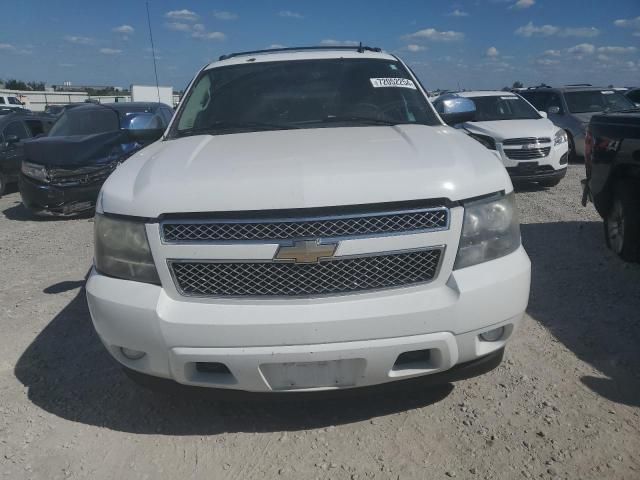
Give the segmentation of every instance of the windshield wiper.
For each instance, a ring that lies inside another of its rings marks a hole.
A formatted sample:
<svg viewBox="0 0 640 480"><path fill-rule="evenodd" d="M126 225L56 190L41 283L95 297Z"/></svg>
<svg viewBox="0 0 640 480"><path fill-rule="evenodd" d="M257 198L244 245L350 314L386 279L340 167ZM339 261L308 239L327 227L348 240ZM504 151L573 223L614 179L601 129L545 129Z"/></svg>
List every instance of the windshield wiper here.
<svg viewBox="0 0 640 480"><path fill-rule="evenodd" d="M296 129L300 127L292 125L286 125L262 122L246 121L218 121L204 127L193 128L177 131L176 135L180 137L204 134L215 134L220 131L237 129L260 130L275 130Z"/></svg>

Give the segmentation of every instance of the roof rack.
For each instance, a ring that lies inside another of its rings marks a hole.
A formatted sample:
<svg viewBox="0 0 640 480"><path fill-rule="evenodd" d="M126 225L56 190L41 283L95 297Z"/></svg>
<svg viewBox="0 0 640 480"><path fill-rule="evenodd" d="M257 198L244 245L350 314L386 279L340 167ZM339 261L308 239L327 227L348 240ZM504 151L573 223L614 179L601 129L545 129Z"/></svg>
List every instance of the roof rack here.
<svg viewBox="0 0 640 480"><path fill-rule="evenodd" d="M587 83L579 83L577 84L568 84L564 86L566 87L591 87L594 85Z"/></svg>
<svg viewBox="0 0 640 480"><path fill-rule="evenodd" d="M300 47L288 47L268 49L232 53L220 56L218 60L220 61L239 56L258 54L262 54L278 52L301 51L332 50L354 50L360 53L364 53L365 51L378 52L383 51L378 47L363 46L361 42L358 46L322 46Z"/></svg>

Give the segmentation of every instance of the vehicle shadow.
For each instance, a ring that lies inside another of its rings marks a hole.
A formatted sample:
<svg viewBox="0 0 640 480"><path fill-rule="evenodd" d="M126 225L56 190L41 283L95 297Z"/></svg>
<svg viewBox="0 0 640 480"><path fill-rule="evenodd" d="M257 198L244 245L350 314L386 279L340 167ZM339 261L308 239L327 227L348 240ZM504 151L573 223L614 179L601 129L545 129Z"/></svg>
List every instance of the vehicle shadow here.
<svg viewBox="0 0 640 480"><path fill-rule="evenodd" d="M528 312L532 318L544 325L552 334L578 357L607 377L583 376L580 380L588 388L611 401L640 407L640 285L640 265L626 264L605 248L601 222L561 222L522 225L523 242L532 262L532 288Z"/></svg>
<svg viewBox="0 0 640 480"><path fill-rule="evenodd" d="M29 400L48 412L69 420L131 433L150 433L172 435L205 435L229 432L256 432L295 431L363 421L436 403L447 397L454 388L451 384L433 386L412 382L404 382L404 388L398 386L362 389L324 394L253 394L241 392L228 392L186 387L176 384L171 389L160 392L151 391L133 382L107 352L96 335L90 319L84 288L44 329L20 357L14 371L17 378L27 387ZM49 294L65 291L77 282L66 282L44 289Z"/></svg>
<svg viewBox="0 0 640 480"><path fill-rule="evenodd" d="M28 209L20 202L16 201L14 205L3 210L3 213L7 219L17 221L60 221L69 220L88 219L93 216L93 212L82 213L78 214L63 216L57 216L42 214L37 214Z"/></svg>

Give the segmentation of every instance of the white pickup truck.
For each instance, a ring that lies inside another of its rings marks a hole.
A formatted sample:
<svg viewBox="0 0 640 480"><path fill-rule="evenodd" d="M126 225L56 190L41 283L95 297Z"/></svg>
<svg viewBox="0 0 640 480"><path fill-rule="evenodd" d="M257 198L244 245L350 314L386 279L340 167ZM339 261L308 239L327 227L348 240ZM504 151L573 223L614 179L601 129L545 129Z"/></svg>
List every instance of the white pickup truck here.
<svg viewBox="0 0 640 480"><path fill-rule="evenodd" d="M426 375L449 381L491 370L501 361L505 345L524 315L529 295L531 263L521 244L512 183L500 161L476 140L446 124L466 122L474 113L474 103L466 98L451 102L439 116L413 72L397 56L368 47L287 49L230 54L203 68L195 77L163 138L131 157L110 176L99 195L95 223L95 261L86 288L93 325L108 351L135 377L160 377L189 385L257 391L302 391L360 387Z"/></svg>

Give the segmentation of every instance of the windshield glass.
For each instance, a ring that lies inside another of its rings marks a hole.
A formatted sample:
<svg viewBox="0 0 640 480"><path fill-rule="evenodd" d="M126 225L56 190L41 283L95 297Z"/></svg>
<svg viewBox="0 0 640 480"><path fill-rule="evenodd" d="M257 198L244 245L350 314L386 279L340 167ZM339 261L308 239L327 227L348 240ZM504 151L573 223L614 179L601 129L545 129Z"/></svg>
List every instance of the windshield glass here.
<svg viewBox="0 0 640 480"><path fill-rule="evenodd" d="M588 91L566 92L565 96L569 111L575 113L599 112L624 110L636 108L634 104L622 94L613 90L604 90L600 91Z"/></svg>
<svg viewBox="0 0 640 480"><path fill-rule="evenodd" d="M211 69L203 73L192 88L174 123L171 137L199 134L224 134L248 131L362 125L390 125L405 123L439 124L435 115L405 68L398 61L363 59L324 59L297 61L251 63Z"/></svg>
<svg viewBox="0 0 640 480"><path fill-rule="evenodd" d="M501 96L487 96L471 97L476 106L476 110L475 121L494 121L507 120L530 119L537 119L541 118L538 112L529 104L518 96L505 95Z"/></svg>
<svg viewBox="0 0 640 480"><path fill-rule="evenodd" d="M8 97L8 102L9 104L18 105L22 105L22 103L17 99L19 98L13 97Z"/></svg>
<svg viewBox="0 0 640 480"><path fill-rule="evenodd" d="M109 108L92 108L88 109L82 108L75 108L66 110L50 130L49 136L91 135L96 134L110 132L119 130L119 121L118 114L113 110Z"/></svg>

